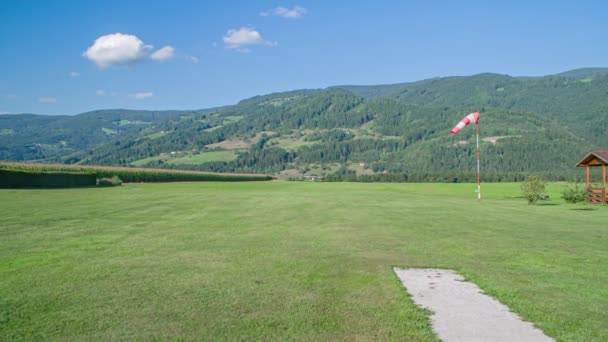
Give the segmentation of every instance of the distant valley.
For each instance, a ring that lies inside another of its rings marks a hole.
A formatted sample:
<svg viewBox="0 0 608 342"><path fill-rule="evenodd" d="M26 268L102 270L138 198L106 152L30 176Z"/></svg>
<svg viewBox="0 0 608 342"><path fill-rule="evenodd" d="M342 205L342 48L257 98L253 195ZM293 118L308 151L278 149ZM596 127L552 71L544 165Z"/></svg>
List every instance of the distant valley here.
<svg viewBox="0 0 608 342"><path fill-rule="evenodd" d="M541 77L515 77L488 73L471 76L438 78L401 84L365 86L336 86L325 89L293 91L254 97L229 106L207 109L179 111L100 110L72 116L52 116L28 114L0 115L0 159L5 160L154 167L230 172L271 173L282 179L298 179L321 176L329 180L345 179L403 181L471 181L474 177L474 129L466 129L454 137L449 134L450 128L468 112L481 111L482 147L482 168L487 181L518 180L530 174L538 174L550 179L569 179L579 173L573 166L583 154L594 148L608 148L608 68L587 68Z"/></svg>

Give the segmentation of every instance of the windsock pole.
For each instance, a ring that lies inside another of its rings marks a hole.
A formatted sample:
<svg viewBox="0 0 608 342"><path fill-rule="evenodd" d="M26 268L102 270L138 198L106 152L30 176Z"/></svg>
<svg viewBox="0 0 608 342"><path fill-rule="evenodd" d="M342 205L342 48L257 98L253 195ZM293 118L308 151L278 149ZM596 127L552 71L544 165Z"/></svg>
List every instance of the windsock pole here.
<svg viewBox="0 0 608 342"><path fill-rule="evenodd" d="M473 122L475 122L476 126L476 149L477 171L477 194L478 200L481 200L480 179L480 158L479 135L479 122L480 112L475 112L468 115L459 122L450 132L453 135L457 134L463 128Z"/></svg>
<svg viewBox="0 0 608 342"><path fill-rule="evenodd" d="M479 136L479 122L476 122L476 149L477 169L477 194L478 200L481 200L480 179L480 157Z"/></svg>

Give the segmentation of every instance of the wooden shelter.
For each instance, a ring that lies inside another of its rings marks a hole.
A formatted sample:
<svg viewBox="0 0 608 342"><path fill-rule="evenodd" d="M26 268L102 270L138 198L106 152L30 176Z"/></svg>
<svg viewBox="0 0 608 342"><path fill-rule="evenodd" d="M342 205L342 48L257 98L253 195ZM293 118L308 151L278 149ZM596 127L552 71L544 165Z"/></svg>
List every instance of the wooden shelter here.
<svg viewBox="0 0 608 342"><path fill-rule="evenodd" d="M587 203L594 204L608 204L607 181L608 151L608 150L593 150L586 155L577 165L577 167L586 167L586 181ZM601 187L593 187L591 182L590 171L591 167L602 167L602 176Z"/></svg>

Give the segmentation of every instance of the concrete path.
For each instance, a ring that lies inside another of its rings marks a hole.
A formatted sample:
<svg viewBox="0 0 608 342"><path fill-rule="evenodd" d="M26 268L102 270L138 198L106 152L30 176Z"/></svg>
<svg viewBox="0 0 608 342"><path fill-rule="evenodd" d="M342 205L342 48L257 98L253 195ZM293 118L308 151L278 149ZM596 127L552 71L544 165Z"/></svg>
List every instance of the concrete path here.
<svg viewBox="0 0 608 342"><path fill-rule="evenodd" d="M433 313L431 317L433 329L441 340L446 342L461 341L471 342L476 341L519 341L523 342L532 341L553 341L540 330L534 327L531 323L522 321L520 317L510 311L507 307L488 295L483 294L479 287L472 283L464 281L463 277L451 270L427 269L402 269L394 268L395 272L417 305L428 309Z"/></svg>

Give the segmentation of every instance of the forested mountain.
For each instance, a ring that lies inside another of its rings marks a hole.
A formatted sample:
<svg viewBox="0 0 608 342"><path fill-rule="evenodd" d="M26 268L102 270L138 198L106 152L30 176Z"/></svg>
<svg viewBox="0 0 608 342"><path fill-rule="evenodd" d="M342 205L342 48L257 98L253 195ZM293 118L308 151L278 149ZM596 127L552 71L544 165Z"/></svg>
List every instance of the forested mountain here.
<svg viewBox="0 0 608 342"><path fill-rule="evenodd" d="M557 122L593 143L601 145L608 145L608 68L591 68L574 70L557 75L537 78L519 78L495 74L482 74L466 77L455 77L437 78L416 82L391 85L369 86L346 86L340 87L367 98L381 97L394 99L402 103L424 106L468 108L500 108L512 111L534 113Z"/></svg>
<svg viewBox="0 0 608 342"><path fill-rule="evenodd" d="M159 112L115 110L94 111L74 116L0 115L0 159L59 161L67 163L147 166L231 172L268 172L283 178L301 178L307 176L323 176L328 179L435 181L469 181L474 179L474 128L467 128L454 137L448 132L464 115L476 110L481 112L482 166L486 180L518 180L530 174L541 174L550 179L568 179L581 173L573 166L589 149L608 147L608 69L588 68L545 77L515 77L493 74L439 78L403 84L372 86L343 86L317 90L302 90L252 97L235 105L205 110Z"/></svg>
<svg viewBox="0 0 608 342"><path fill-rule="evenodd" d="M556 74L556 76L559 76L575 78L583 78L603 76L608 75L608 68L597 67L593 68L584 68L576 69Z"/></svg>
<svg viewBox="0 0 608 342"><path fill-rule="evenodd" d="M143 111L115 109L88 112L73 116L63 115L52 116L28 114L14 114L0 115L0 160L23 160L50 159L86 149L115 139L119 137L134 138L141 132L160 123L169 118L191 112L177 111Z"/></svg>

